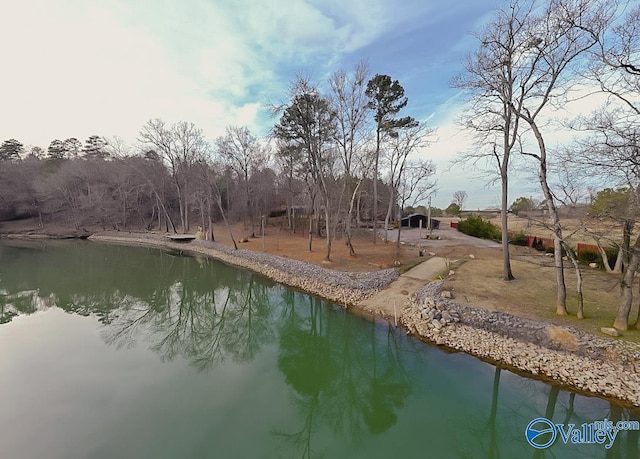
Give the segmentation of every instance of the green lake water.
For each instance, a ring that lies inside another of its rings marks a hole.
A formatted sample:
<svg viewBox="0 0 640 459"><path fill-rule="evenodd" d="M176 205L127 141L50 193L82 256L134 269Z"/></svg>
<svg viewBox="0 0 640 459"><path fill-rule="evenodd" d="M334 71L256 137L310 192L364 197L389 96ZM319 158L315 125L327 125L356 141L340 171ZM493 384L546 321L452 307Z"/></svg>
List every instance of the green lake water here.
<svg viewBox="0 0 640 459"><path fill-rule="evenodd" d="M547 449L536 449L527 442L525 431L532 420L541 417L575 428L603 419L637 420L639 413L602 399L581 395L503 370L461 353L448 353L406 336L402 330L358 318L335 305L204 257L188 256L154 249L74 241L0 242L0 459L42 458L284 458L307 457L346 458L410 458L639 457L639 431L619 431L610 449L605 444L564 442L561 434Z"/></svg>

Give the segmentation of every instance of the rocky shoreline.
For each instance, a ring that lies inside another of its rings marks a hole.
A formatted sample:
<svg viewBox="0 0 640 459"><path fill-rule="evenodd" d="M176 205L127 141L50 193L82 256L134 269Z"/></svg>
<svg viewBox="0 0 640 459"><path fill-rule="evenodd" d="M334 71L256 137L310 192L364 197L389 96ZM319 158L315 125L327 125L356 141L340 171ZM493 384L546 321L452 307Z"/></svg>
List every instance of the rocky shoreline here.
<svg viewBox="0 0 640 459"><path fill-rule="evenodd" d="M565 385L584 393L597 395L618 400L636 407L640 406L640 346L636 344L592 335L567 327L562 327L457 303L441 296L442 281L432 283L415 293L400 318L401 323L413 334L429 342L467 353L508 368Z"/></svg>
<svg viewBox="0 0 640 459"><path fill-rule="evenodd" d="M461 351L501 366L565 385L581 392L611 398L636 407L640 406L640 345L592 335L567 327L562 327L458 303L441 293L442 282L432 282L414 293L400 310L399 322L410 333L425 341L454 350ZM277 282L313 294L362 313L359 303L381 291L400 276L397 268L364 273L339 272L297 260L241 249L235 250L219 243L195 240L187 244L171 241L163 235L152 233L133 233L105 232L94 234L88 238L94 241L146 245L210 256L225 263L255 272ZM384 320L394 320L379 313Z"/></svg>
<svg viewBox="0 0 640 459"><path fill-rule="evenodd" d="M355 305L383 289L399 277L399 271L393 268L371 272L340 272L328 269L309 263L264 253L241 249L236 250L219 243L200 240L194 240L188 243L173 242L164 236L152 233L111 233L106 232L93 234L89 239L95 241L150 245L170 249L207 255L231 265L258 273L274 281L324 298L332 302L346 306Z"/></svg>

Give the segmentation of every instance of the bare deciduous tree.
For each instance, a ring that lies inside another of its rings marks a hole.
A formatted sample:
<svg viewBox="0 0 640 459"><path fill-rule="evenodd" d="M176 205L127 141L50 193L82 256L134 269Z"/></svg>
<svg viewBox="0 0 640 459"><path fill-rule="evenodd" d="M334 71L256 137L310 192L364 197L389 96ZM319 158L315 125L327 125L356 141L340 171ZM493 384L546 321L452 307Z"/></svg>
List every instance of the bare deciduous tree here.
<svg viewBox="0 0 640 459"><path fill-rule="evenodd" d="M192 123L181 121L168 128L161 119L149 120L139 133L139 141L145 146L153 148L157 154L161 157L171 172L178 200L182 230L184 232L189 231L189 207L191 199L190 181L194 164L205 157L208 150L208 145L201 130Z"/></svg>
<svg viewBox="0 0 640 459"><path fill-rule="evenodd" d="M434 178L436 167L432 161L421 159L423 160L409 161L405 166L404 173L399 184L399 202L401 215L407 205L413 206L433 193L436 186L436 182ZM396 242L396 245L399 249L401 240L401 231L402 225L399 224Z"/></svg>
<svg viewBox="0 0 640 459"><path fill-rule="evenodd" d="M467 66L467 71L474 78L458 80L458 85L476 91L477 110L467 123L482 133L481 141L491 146L501 172L503 191L503 243L505 279L512 278L507 261L508 243L506 231L506 178L508 171L508 160L513 149L521 141L518 122L525 123L533 135L537 153L522 151L537 162L539 179L549 213L554 234L554 251L558 291L556 313L562 315L566 314L566 292L562 258L563 236L554 196L548 181L548 154L540 116L546 108L564 96L581 57L596 44L609 19L608 11L599 0L553 0L543 5L515 0L508 11L502 10L497 21L491 24L481 39L481 48ZM502 134L503 142L495 142L495 132ZM502 155L498 154L501 145Z"/></svg>
<svg viewBox="0 0 640 459"><path fill-rule="evenodd" d="M552 104L554 98L561 98L567 91L566 87L576 75L575 71L579 69L581 58L596 45L609 20L609 14L598 0L552 0L539 13L530 15L527 19L527 26L521 39L527 44L526 53L527 57L518 73L519 91L512 104L515 114L528 125L534 137L538 153L524 152L538 162L538 176L551 220L551 225L554 235L554 254L557 282L557 295L556 314L566 315L566 291L563 268L563 248L571 250L563 237L561 224L556 204L556 198L549 185L548 175L549 167L548 149L544 139L541 113Z"/></svg>
<svg viewBox="0 0 640 459"><path fill-rule="evenodd" d="M467 200L468 196L467 192L463 190L459 190L453 193L453 198L452 202L453 202L459 206L460 210L462 210L464 202Z"/></svg>
<svg viewBox="0 0 640 459"><path fill-rule="evenodd" d="M634 6L621 23L612 28L612 32L599 41L599 46L593 53L594 59L587 75L609 96L609 102L603 109L596 112L587 125L594 134L592 140L583 146L590 150L599 152L597 166L606 171L608 176L617 178L616 182L620 185L629 187L630 193L628 201L627 215L638 215L638 208L640 201L640 135L638 128L640 117L640 62L638 53L640 48L640 6ZM624 270L622 286L623 294L613 326L625 331L628 327L633 295L632 283L640 262L640 234L636 239L632 247L630 242L633 226L629 220L625 226L623 246L623 252L628 263ZM633 326L640 329L640 310Z"/></svg>
<svg viewBox="0 0 640 459"><path fill-rule="evenodd" d="M388 228L394 207L398 205L398 198L397 193L401 193L401 186L405 178L406 168L408 161L409 155L424 147L429 143L428 138L433 134L433 130L425 125L416 123L413 126L405 128L398 132L396 136L392 138L391 148L385 157L389 175L389 189L390 193L388 202L387 213L385 219L385 235L384 242L388 243Z"/></svg>
<svg viewBox="0 0 640 459"><path fill-rule="evenodd" d="M368 66L362 62L356 66L350 75L343 70L336 72L330 80L332 108L336 116L336 139L343 168L342 191L340 201L345 194L349 196L349 203L345 219L345 239L351 255L356 255L352 244L351 229L353 217L354 203L359 189L365 177L364 173L366 169L358 166L364 163L363 158L367 153L366 144L367 140L368 100L365 92L369 73ZM355 176L360 171L360 177ZM339 211L342 206L338 203Z"/></svg>
<svg viewBox="0 0 640 459"><path fill-rule="evenodd" d="M230 126L226 128L226 136L218 137L215 142L215 151L219 158L228 164L235 173L237 177L242 184L244 195L245 211L249 221L250 237L255 237L255 198L252 192L252 183L251 179L253 174L267 163L268 157L267 150L261 145L256 137L252 135L247 127Z"/></svg>
<svg viewBox="0 0 640 459"><path fill-rule="evenodd" d="M513 100L518 90L517 71L525 55L521 36L526 26L525 18L532 13L530 9L517 1L512 3L511 8L498 11L496 19L490 23L476 37L480 44L479 48L469 56L464 64L465 72L453 79L453 85L470 93L470 106L461 119L460 124L474 132L476 144L472 152L466 152L460 158L462 162L494 161L501 180L501 219L503 266L503 279L509 281L514 279L511 267L508 231L508 180L512 151L518 144L520 132L519 119L514 112Z"/></svg>

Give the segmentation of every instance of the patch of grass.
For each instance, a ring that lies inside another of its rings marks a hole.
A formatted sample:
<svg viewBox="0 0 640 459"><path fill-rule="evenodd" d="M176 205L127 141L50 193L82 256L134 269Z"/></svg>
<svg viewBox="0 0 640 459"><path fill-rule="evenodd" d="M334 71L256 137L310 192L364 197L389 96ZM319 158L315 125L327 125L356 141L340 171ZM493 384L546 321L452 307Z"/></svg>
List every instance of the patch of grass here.
<svg viewBox="0 0 640 459"><path fill-rule="evenodd" d="M441 271L437 273L433 280L441 280L446 279L449 275L450 270L457 270L461 266L468 260L462 259L458 259L454 260L446 259L445 261L447 267Z"/></svg>
<svg viewBox="0 0 640 459"><path fill-rule="evenodd" d="M456 291L456 297L459 301L488 309L575 328L596 335L601 335L600 327L609 327L613 324L620 299L620 275L612 275L599 270L585 270L583 290L585 318L580 320L576 318L577 304L577 295L575 291L575 278L572 266L565 269L565 279L567 291L567 306L570 316L559 316L555 315L556 305L556 292L555 271L552 260L530 249L519 248L512 257L512 270L516 279L512 281L503 281L502 276L501 252L486 250L477 254L476 259L457 268L457 276L445 277L445 289ZM640 342L640 330L630 330L622 332L622 339L632 342ZM635 301L630 316L633 322L638 312L637 301ZM639 293L635 284L633 297L638 298Z"/></svg>
<svg viewBox="0 0 640 459"><path fill-rule="evenodd" d="M414 259L407 262L401 265L398 269L400 273L401 274L402 274L408 271L414 267L418 265L427 260L427 258L423 257L422 258Z"/></svg>

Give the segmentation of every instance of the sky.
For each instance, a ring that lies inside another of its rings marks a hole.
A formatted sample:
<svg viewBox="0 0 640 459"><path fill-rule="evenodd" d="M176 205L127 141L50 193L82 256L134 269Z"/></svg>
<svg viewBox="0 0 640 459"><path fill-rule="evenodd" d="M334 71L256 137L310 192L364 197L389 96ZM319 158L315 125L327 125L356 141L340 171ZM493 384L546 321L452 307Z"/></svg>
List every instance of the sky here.
<svg viewBox="0 0 640 459"><path fill-rule="evenodd" d="M141 128L150 119L159 118L170 124L185 120L199 126L210 141L223 134L227 125L247 126L255 136L265 136L276 121L270 114L269 105L286 102L288 88L298 74L323 84L337 69L351 70L360 60L368 62L372 74L387 74L401 83L410 102L400 115L410 115L437 129L433 143L418 155L433 160L437 167L438 192L433 198L433 205L446 208L456 190L465 190L469 196L464 207L470 209L499 206L500 199L499 182L491 184L476 166L452 166L451 161L470 146L469 138L454 121L464 107L462 94L450 85L451 79L462 70L462 60L477 46L473 34L494 17L496 8L508 7L508 1L496 0L349 0L97 0L1 0L4 21L0 30L0 53L4 62L0 78L0 141L15 137L26 146L39 146L46 150L52 140L76 137L83 143L90 135L117 136L133 144ZM512 182L511 198L538 194L535 180L519 179Z"/></svg>

